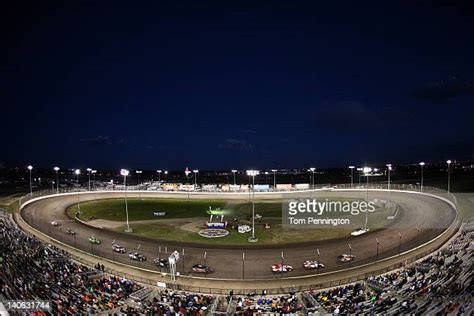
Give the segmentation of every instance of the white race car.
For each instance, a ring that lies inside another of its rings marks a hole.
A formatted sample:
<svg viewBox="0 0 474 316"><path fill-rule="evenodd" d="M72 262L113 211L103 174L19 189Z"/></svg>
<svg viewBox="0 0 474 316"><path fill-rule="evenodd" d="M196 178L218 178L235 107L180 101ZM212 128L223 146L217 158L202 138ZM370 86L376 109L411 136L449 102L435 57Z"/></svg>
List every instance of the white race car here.
<svg viewBox="0 0 474 316"><path fill-rule="evenodd" d="M113 244L112 246L112 250L115 252L122 253L126 253L126 249L123 247L117 244Z"/></svg>
<svg viewBox="0 0 474 316"><path fill-rule="evenodd" d="M347 254L343 254L338 257L341 262L349 262L354 260L356 256Z"/></svg>
<svg viewBox="0 0 474 316"><path fill-rule="evenodd" d="M57 226L60 224L55 220L51 222L51 225L53 226Z"/></svg>
<svg viewBox="0 0 474 316"><path fill-rule="evenodd" d="M320 269L325 267L325 265L319 261L315 260L308 260L303 263L304 268L309 269Z"/></svg>
<svg viewBox="0 0 474 316"><path fill-rule="evenodd" d="M282 273L287 272L291 272L293 270L293 266L289 265L287 265L275 264L271 266L272 273L273 272L280 272Z"/></svg>

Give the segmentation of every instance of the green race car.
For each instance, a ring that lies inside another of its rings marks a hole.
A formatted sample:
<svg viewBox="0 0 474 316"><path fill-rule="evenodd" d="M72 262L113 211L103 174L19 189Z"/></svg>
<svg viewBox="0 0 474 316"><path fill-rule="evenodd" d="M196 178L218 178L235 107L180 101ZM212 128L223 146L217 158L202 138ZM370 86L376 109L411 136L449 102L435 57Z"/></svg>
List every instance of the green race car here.
<svg viewBox="0 0 474 316"><path fill-rule="evenodd" d="M100 244L101 242L100 240L95 237L96 236L91 235L88 239L90 243L95 244Z"/></svg>

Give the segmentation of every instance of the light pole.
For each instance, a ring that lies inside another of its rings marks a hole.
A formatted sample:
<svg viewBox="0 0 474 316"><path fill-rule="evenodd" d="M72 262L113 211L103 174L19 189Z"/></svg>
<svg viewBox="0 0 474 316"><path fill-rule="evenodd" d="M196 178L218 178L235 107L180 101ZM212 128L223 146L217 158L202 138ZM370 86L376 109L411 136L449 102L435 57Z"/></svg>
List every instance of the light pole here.
<svg viewBox="0 0 474 316"><path fill-rule="evenodd" d="M258 240L259 239L255 237L255 192L254 188L255 182L255 176L259 174L259 171L257 170L247 170L246 172L249 177L252 177L252 191L253 195L252 202L252 236L248 238L248 241L251 242L257 242Z"/></svg>
<svg viewBox="0 0 474 316"><path fill-rule="evenodd" d="M91 172L93 176L93 189L95 190L96 175L97 171L98 170L92 170Z"/></svg>
<svg viewBox="0 0 474 316"><path fill-rule="evenodd" d="M351 188L353 188L353 171L355 167L356 166L349 166L349 168L351 171Z"/></svg>
<svg viewBox="0 0 474 316"><path fill-rule="evenodd" d="M423 167L425 164L425 162L420 162L419 164L421 168L421 193L423 190L423 183L424 179L423 174Z"/></svg>
<svg viewBox="0 0 474 316"><path fill-rule="evenodd" d="M85 169L87 170L88 174L88 191L92 190L91 189L91 173L92 169L90 168Z"/></svg>
<svg viewBox="0 0 474 316"><path fill-rule="evenodd" d="M245 254L243 251L242 256L242 279L245 279Z"/></svg>
<svg viewBox="0 0 474 316"><path fill-rule="evenodd" d="M30 196L32 196L32 172L33 166L29 165L27 168L29 171L29 180L30 192Z"/></svg>
<svg viewBox="0 0 474 316"><path fill-rule="evenodd" d="M314 189L314 176L315 168L313 167L309 168L308 171L309 171L313 174L311 174L312 178L312 189Z"/></svg>
<svg viewBox="0 0 474 316"><path fill-rule="evenodd" d="M159 183L161 183L161 176L162 170L157 170L157 172L159 176Z"/></svg>
<svg viewBox="0 0 474 316"><path fill-rule="evenodd" d="M77 182L79 186L79 177L81 172L80 169L75 169L75 173L77 177Z"/></svg>
<svg viewBox="0 0 474 316"><path fill-rule="evenodd" d="M234 187L236 184L236 174L237 170L234 169L230 171L233 173Z"/></svg>
<svg viewBox="0 0 474 316"><path fill-rule="evenodd" d="M377 246L376 254L376 258L378 261L379 253L379 245L380 243L377 237L376 239L375 237Z"/></svg>
<svg viewBox="0 0 474 316"><path fill-rule="evenodd" d="M194 173L195 187L197 186L197 173L200 171L196 169L194 169L193 172Z"/></svg>
<svg viewBox="0 0 474 316"><path fill-rule="evenodd" d="M59 192L59 178L58 173L60 169L60 168L56 166L56 167L53 168L54 172L55 171L56 175L56 179L57 195Z"/></svg>
<svg viewBox="0 0 474 316"><path fill-rule="evenodd" d="M275 169L270 170L273 172L273 176L274 180L273 183L274 181L274 186L273 188L275 192L276 190L276 172L279 170Z"/></svg>
<svg viewBox="0 0 474 316"><path fill-rule="evenodd" d="M367 193L366 198L367 204L369 201L369 175L372 170L372 168L368 167L364 167L363 170L364 174L365 174L367 179L366 190ZM367 231L368 219L368 211L366 211L365 214L365 225L364 230Z"/></svg>
<svg viewBox="0 0 474 316"><path fill-rule="evenodd" d="M392 165L390 164L385 165L387 166L388 170L388 189L390 192L391 185L390 174L392 169Z"/></svg>
<svg viewBox="0 0 474 316"><path fill-rule="evenodd" d="M448 182L447 186L448 190L447 188L448 193L450 193L450 165L452 161L451 160L447 160L448 170L447 168L448 176Z"/></svg>
<svg viewBox="0 0 474 316"><path fill-rule="evenodd" d="M129 225L128 207L127 198L126 182L126 178L129 174L129 171L126 169L121 169L120 173L124 178L124 197L125 201L126 219L126 227L127 225L125 232L132 232Z"/></svg>
<svg viewBox="0 0 474 316"><path fill-rule="evenodd" d="M142 174L142 171L140 170L136 170L137 177L137 181L138 187L140 184L140 174Z"/></svg>
<svg viewBox="0 0 474 316"><path fill-rule="evenodd" d="M402 235L400 231L398 232L399 234L399 251L398 251L400 255L401 251L401 247Z"/></svg>

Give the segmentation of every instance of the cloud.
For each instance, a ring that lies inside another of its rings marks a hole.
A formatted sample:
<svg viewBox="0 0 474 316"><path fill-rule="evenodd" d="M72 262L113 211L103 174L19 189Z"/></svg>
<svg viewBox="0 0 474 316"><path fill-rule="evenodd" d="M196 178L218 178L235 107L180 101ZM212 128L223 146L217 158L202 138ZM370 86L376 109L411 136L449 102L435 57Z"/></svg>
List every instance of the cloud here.
<svg viewBox="0 0 474 316"><path fill-rule="evenodd" d="M453 77L447 80L431 83L423 87L415 89L411 92L411 96L417 99L423 99L428 100L432 102L441 103L446 101L449 99L462 95L474 95L474 77L465 79L460 79L456 77Z"/></svg>
<svg viewBox="0 0 474 316"><path fill-rule="evenodd" d="M255 146L249 143L245 140L244 139L240 139L226 138L223 143L219 144L218 148L222 149L239 150L252 150Z"/></svg>

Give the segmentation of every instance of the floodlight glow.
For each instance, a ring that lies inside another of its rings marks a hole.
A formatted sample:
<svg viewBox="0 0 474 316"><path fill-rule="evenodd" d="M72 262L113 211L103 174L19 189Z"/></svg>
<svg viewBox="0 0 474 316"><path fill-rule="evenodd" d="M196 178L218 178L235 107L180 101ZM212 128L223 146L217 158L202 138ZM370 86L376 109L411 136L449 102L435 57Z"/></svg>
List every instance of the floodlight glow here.
<svg viewBox="0 0 474 316"><path fill-rule="evenodd" d="M310 170L308 171L314 172L316 168L312 167L308 169Z"/></svg>
<svg viewBox="0 0 474 316"><path fill-rule="evenodd" d="M53 168L54 172L55 170L56 172L60 170L60 168L56 166L56 167Z"/></svg>
<svg viewBox="0 0 474 316"><path fill-rule="evenodd" d="M168 173L167 169L164 173L166 176Z"/></svg>
<svg viewBox="0 0 474 316"><path fill-rule="evenodd" d="M143 172L140 170L136 170L136 174L141 174Z"/></svg>
<svg viewBox="0 0 474 316"><path fill-rule="evenodd" d="M260 174L261 173L257 170L246 170L246 174L249 176L255 176Z"/></svg>
<svg viewBox="0 0 474 316"><path fill-rule="evenodd" d="M91 172L93 170L90 168L85 169L89 172Z"/></svg>
<svg viewBox="0 0 474 316"><path fill-rule="evenodd" d="M75 169L75 173L76 175L80 175L80 169Z"/></svg>
<svg viewBox="0 0 474 316"><path fill-rule="evenodd" d="M447 163L448 165L452 163L452 161L451 160L447 160Z"/></svg>
<svg viewBox="0 0 474 316"><path fill-rule="evenodd" d="M158 170L155 172L160 173L162 172L162 170Z"/></svg>
<svg viewBox="0 0 474 316"><path fill-rule="evenodd" d="M370 173L372 170L372 168L368 167L364 167L362 170L365 174Z"/></svg>
<svg viewBox="0 0 474 316"><path fill-rule="evenodd" d="M271 171L275 173L276 172L279 170L275 169L271 169Z"/></svg>
<svg viewBox="0 0 474 316"><path fill-rule="evenodd" d="M26 168L31 171L33 168L34 167L30 165Z"/></svg>
<svg viewBox="0 0 474 316"><path fill-rule="evenodd" d="M420 166L424 166L425 164L425 162L420 162L419 164Z"/></svg>
<svg viewBox="0 0 474 316"><path fill-rule="evenodd" d="M120 174L123 176L128 176L129 174L129 170L125 169L121 169Z"/></svg>
<svg viewBox="0 0 474 316"><path fill-rule="evenodd" d="M91 170L92 175L93 174L97 173L97 170Z"/></svg>
<svg viewBox="0 0 474 316"><path fill-rule="evenodd" d="M349 166L350 169L354 169L356 167L354 166Z"/></svg>
<svg viewBox="0 0 474 316"><path fill-rule="evenodd" d="M234 169L232 170L231 171L231 172L236 173L238 171Z"/></svg>
<svg viewBox="0 0 474 316"><path fill-rule="evenodd" d="M200 171L196 169L192 171L194 172L192 173L198 173Z"/></svg>

